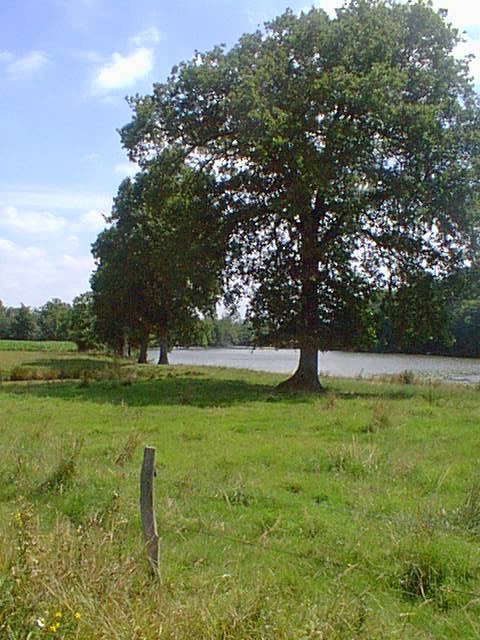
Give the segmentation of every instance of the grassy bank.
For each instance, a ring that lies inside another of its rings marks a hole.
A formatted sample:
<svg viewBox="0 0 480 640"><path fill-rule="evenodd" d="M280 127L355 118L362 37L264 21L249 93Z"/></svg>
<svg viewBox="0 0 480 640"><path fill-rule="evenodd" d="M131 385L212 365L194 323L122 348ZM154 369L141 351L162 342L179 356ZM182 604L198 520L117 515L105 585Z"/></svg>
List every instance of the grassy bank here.
<svg viewBox="0 0 480 640"><path fill-rule="evenodd" d="M0 638L184 639L478 638L480 634L480 474L478 432L480 421L479 391L467 388L326 379L327 393L320 397L288 396L275 392L281 376L212 368L132 366L91 358L83 374L79 360L75 365L79 380L4 382L0 387L0 448L3 460L0 482ZM150 578L138 524L138 478L144 444L157 447L156 507L161 541L161 579ZM36 358L21 366L42 368ZM53 356L47 367L62 366Z"/></svg>

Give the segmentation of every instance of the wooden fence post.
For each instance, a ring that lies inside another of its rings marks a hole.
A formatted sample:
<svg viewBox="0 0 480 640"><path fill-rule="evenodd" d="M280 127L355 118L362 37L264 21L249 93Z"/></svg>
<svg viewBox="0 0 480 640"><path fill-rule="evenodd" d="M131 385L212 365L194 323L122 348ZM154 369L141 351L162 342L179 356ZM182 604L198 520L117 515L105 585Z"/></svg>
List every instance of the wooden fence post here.
<svg viewBox="0 0 480 640"><path fill-rule="evenodd" d="M158 574L159 539L158 538L153 499L153 481L155 474L155 447L145 447L140 482L140 508L142 525L146 551L154 574Z"/></svg>

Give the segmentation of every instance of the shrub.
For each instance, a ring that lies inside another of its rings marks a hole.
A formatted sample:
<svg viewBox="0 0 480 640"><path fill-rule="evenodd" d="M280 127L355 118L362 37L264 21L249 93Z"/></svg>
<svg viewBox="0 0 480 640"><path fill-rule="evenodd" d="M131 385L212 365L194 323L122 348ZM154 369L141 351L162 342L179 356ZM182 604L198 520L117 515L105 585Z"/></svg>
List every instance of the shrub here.
<svg viewBox="0 0 480 640"><path fill-rule="evenodd" d="M25 367L17 366L12 369L9 376L11 381L28 381L33 379L33 370Z"/></svg>

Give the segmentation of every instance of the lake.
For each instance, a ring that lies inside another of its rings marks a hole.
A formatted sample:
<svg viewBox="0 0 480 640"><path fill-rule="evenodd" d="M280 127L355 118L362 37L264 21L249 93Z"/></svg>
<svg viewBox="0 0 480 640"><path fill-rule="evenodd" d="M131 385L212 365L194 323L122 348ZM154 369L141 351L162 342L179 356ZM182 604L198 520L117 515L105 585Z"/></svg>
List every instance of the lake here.
<svg viewBox="0 0 480 640"><path fill-rule="evenodd" d="M417 375L453 382L475 384L480 383L480 359L456 358L417 355L356 353L329 351L319 353L319 371L333 376L350 377L362 376L367 377L400 373L407 370ZM298 350L290 349L276 350L272 348L253 349L239 348L190 348L186 349L176 348L169 354L170 364L206 365L268 371L289 374L295 370L298 359ZM158 358L158 350L152 349L149 353L149 360L155 362Z"/></svg>

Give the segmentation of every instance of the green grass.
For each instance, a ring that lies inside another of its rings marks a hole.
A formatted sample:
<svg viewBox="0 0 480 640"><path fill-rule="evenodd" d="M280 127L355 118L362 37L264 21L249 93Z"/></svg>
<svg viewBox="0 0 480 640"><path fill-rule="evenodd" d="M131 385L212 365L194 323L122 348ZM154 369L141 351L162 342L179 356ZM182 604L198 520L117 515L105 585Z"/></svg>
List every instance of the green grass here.
<svg viewBox="0 0 480 640"><path fill-rule="evenodd" d="M480 638L480 464L479 460L480 394L472 388L326 379L327 393L317 397L279 394L274 387L283 378L270 374L211 368L134 366L99 358L71 359L70 370L77 373L79 380L3 382L0 388L0 638L16 639L56 638L107 639L158 638L233 639ZM151 578L139 527L138 500L139 474L144 444L157 447L156 509L161 545L160 579ZM20 366L63 368L63 358L52 357L46 365L36 357ZM9 371L0 353L0 370Z"/></svg>
<svg viewBox="0 0 480 640"><path fill-rule="evenodd" d="M87 353L83 354L73 353L67 351L58 353L47 351L23 351L19 350L5 351L0 351L0 381L14 381L18 382L72 379L80 379L86 377L106 377L111 378L114 370L119 371L120 364L103 355Z"/></svg>
<svg viewBox="0 0 480 640"><path fill-rule="evenodd" d="M0 340L0 351L25 351L29 352L34 351L46 351L51 353L66 352L73 352L77 351L77 347L74 342L66 341L41 341L19 340Z"/></svg>

